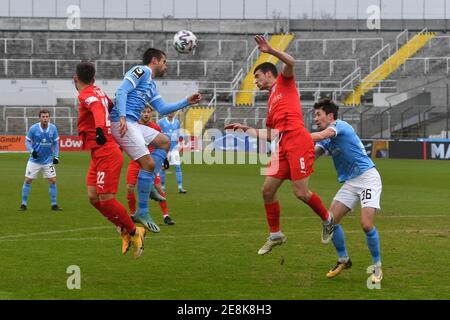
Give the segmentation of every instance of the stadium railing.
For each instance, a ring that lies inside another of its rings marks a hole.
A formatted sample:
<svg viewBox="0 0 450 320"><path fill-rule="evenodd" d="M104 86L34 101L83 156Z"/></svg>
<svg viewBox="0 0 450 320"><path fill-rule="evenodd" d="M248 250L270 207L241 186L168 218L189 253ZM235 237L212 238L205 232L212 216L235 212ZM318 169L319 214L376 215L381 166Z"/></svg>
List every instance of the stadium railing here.
<svg viewBox="0 0 450 320"><path fill-rule="evenodd" d="M247 54L249 49L248 48L248 41L246 40L232 39L204 39L202 40L198 40L198 45L204 43L217 43L217 55L222 55L222 48L224 43L240 43L244 45L245 50L245 54ZM173 51L171 50L175 51L175 49L173 49L173 40L167 40L165 41L165 45L166 53ZM195 54L195 52L192 53Z"/></svg>
<svg viewBox="0 0 450 320"><path fill-rule="evenodd" d="M4 43L4 53L7 54L8 54L8 41L20 42L21 41L30 42L31 46L31 52L29 53L33 54L34 52L34 40L29 38L0 38L0 41L3 41ZM21 49L22 51L24 47L22 45Z"/></svg>
<svg viewBox="0 0 450 320"><path fill-rule="evenodd" d="M167 62L168 66L175 64L176 72L176 76L180 76L182 75L181 71L183 66L189 68L199 68L199 71L197 75L201 75L206 76L209 68L221 66L227 68L230 75L234 74L234 60L168 60ZM0 59L4 64L4 69L3 74L8 77L11 62L24 62L29 64L28 68L29 72L20 76L33 76L34 64L38 62L45 62L53 64L54 73L50 73L46 76L57 76L62 72L59 72L59 65L62 63L76 63L81 62L81 60L65 59ZM97 67L99 63L117 63L122 66L120 74L113 74L113 77L118 78L122 77L128 69L127 68L142 62L139 60L95 60L94 62ZM97 69L98 73L102 72L101 68ZM69 76L74 72L71 69ZM13 75L16 77L19 75L15 74Z"/></svg>
<svg viewBox="0 0 450 320"><path fill-rule="evenodd" d="M124 43L124 57L128 54L129 47L129 43L133 42L148 43L152 48L154 44L154 41L150 39L146 40L147 39L89 39L75 38L71 39L67 38L57 38L53 39L47 39L46 44L46 49L48 53L51 49L51 42L72 42L72 54L75 55L76 53L76 42L94 42L98 43L97 48L98 46L98 54L101 55L102 53L102 43L108 43L106 42L117 43ZM54 49L51 50L54 51Z"/></svg>
<svg viewBox="0 0 450 320"><path fill-rule="evenodd" d="M352 53L353 55L356 51L356 45L358 41L369 41L380 42L382 48L384 45L384 38L378 37L371 38L367 37L363 38L339 38L317 39L298 39L294 40L295 46L295 52L298 52L299 47L299 43L304 42L318 42L322 44L322 47L323 55L325 55L327 51L327 43L332 42L340 42L340 43L344 42L349 42L351 43Z"/></svg>
<svg viewBox="0 0 450 320"><path fill-rule="evenodd" d="M26 134L32 124L39 122L39 118L35 116L31 117L11 116L7 116L6 118L5 131L6 135L10 133L11 129L16 129L11 127L11 120L23 120L24 126L23 131L21 131L21 134ZM58 126L58 120L68 120L69 128L64 127L58 128L59 134L64 133L62 134L77 135L77 131L75 130L77 126L77 117L66 117L62 116L62 117L57 116L55 117L51 117L51 122ZM19 131L14 133L19 134ZM17 125L16 123L12 126ZM14 130L17 131L19 130Z"/></svg>

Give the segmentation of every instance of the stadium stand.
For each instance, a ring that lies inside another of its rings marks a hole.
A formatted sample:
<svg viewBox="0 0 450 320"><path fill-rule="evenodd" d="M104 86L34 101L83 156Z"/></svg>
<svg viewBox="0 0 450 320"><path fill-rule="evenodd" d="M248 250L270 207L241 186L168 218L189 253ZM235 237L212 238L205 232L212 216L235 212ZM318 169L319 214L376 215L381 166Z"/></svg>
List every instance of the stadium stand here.
<svg viewBox="0 0 450 320"><path fill-rule="evenodd" d="M390 136L386 131L388 114L393 128L401 122L402 108L392 110L393 103L377 106L376 102L379 97L394 95L400 89L405 90L422 83L448 75L450 54L450 37L440 32L432 33L412 31L393 28L376 32L351 30L322 31L305 28L292 34L276 34L277 30L247 20L246 27L228 26L229 32L195 32L200 40L194 54L179 54L171 46L174 30L168 29L161 32L148 32L140 25L125 31L127 25L120 25L121 19L113 20L102 32L100 27L82 31L42 30L31 30L4 28L0 32L0 79L70 79L76 64L82 60L94 61L98 70L97 79L103 81L120 80L127 69L139 62L142 51L149 46L160 47L168 53L168 73L164 81L185 80L195 81L205 98L204 106L180 114L180 119L187 130L192 131L194 120L201 120L206 124L205 128L223 128L224 123L240 120L259 127L264 126L267 93L255 92L250 74L257 58L253 36L255 30L267 31L273 42L284 43L284 49L297 60L296 77L304 108L305 123L312 123L311 105L321 96L328 95L339 102L353 100L352 95L356 90L363 106L343 108L343 117L348 117L363 137ZM21 109L8 105L2 106L3 123L0 127L0 132L11 134L23 133L33 121L34 113L41 105L37 100L35 105L24 105ZM76 134L73 130L76 117L76 100L63 96L56 99L55 122L63 124L67 134ZM370 72L396 61L382 76L371 78ZM423 114L414 118L417 122L430 124L434 117ZM363 129L359 121L371 119L372 130L367 124ZM437 106L426 114L440 110ZM104 31L117 26L117 31ZM433 105L443 104L442 98L437 104L434 100ZM408 54L402 54L407 48L411 48ZM41 106L52 109L55 105ZM410 127L418 125L412 121ZM285 24L282 29L289 31ZM245 95L238 91L248 91ZM31 111L22 111L23 107ZM407 126L404 118L403 127Z"/></svg>

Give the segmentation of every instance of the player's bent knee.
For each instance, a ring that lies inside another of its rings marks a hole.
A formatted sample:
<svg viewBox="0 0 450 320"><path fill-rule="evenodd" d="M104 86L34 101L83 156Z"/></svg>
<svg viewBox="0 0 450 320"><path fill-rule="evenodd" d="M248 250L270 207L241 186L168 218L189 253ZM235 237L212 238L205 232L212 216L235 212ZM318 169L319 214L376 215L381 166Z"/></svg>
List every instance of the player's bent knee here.
<svg viewBox="0 0 450 320"><path fill-rule="evenodd" d="M296 190L295 192L295 196L299 199L304 202L306 202L311 198L309 190Z"/></svg>
<svg viewBox="0 0 450 320"><path fill-rule="evenodd" d="M275 197L275 191L274 193L271 189L263 187L262 191L262 195L265 202L270 203L268 202L273 202Z"/></svg>
<svg viewBox="0 0 450 320"><path fill-rule="evenodd" d="M361 224L361 226L364 232L367 233L371 231L373 229L374 225L372 221L362 221Z"/></svg>

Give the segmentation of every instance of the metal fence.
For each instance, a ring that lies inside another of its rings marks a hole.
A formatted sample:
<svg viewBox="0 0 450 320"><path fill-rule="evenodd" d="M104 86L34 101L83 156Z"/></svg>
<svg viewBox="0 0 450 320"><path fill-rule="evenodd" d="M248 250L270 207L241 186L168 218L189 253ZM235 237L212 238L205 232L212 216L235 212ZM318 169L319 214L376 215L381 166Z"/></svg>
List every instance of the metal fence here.
<svg viewBox="0 0 450 320"><path fill-rule="evenodd" d="M145 18L230 19L339 19L367 19L371 14L371 7L376 6L382 19L445 19L450 16L450 5L449 0L296 0L175 0L168 1L152 0L100 0L96 1L82 0L0 0L0 16L15 17L66 17L78 10L81 17L88 18Z"/></svg>

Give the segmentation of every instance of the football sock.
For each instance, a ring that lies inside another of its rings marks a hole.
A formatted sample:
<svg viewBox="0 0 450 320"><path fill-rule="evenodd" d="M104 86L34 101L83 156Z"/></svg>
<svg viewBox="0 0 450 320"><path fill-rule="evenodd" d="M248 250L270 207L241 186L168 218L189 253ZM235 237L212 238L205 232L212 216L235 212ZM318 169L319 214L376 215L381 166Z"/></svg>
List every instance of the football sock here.
<svg viewBox="0 0 450 320"><path fill-rule="evenodd" d="M55 184L49 184L49 191L51 198L51 205L55 205L57 204L56 200L57 192L56 182Z"/></svg>
<svg viewBox="0 0 450 320"><path fill-rule="evenodd" d="M129 209L132 214L135 212L136 212L136 199L134 193L132 194L127 194L127 201Z"/></svg>
<svg viewBox="0 0 450 320"><path fill-rule="evenodd" d="M139 171L137 183L138 203L139 211L142 212L148 213L149 212L148 201L150 193L151 187L153 185L154 177L153 173L145 170L141 168Z"/></svg>
<svg viewBox="0 0 450 320"><path fill-rule="evenodd" d="M329 214L323 203L321 199L317 194L313 192L311 197L308 202L306 202L307 205L311 207L316 214L320 216L323 222L327 221L329 218Z"/></svg>
<svg viewBox="0 0 450 320"><path fill-rule="evenodd" d="M380 241L378 233L376 227L374 226L370 231L366 233L366 237L367 245L372 256L373 264L376 264L380 262Z"/></svg>
<svg viewBox="0 0 450 320"><path fill-rule="evenodd" d="M168 215L167 202L165 201L160 201L159 204L162 211L163 216L164 216ZM165 192L162 192L159 194L165 198L166 194Z"/></svg>
<svg viewBox="0 0 450 320"><path fill-rule="evenodd" d="M280 238L282 235L281 231L277 231L279 232L270 232L270 239L272 239L272 240Z"/></svg>
<svg viewBox="0 0 450 320"><path fill-rule="evenodd" d="M332 239L333 244L336 249L339 259L339 261L344 258L348 257L348 256L345 244L345 237L344 232L340 224L336 224L335 226L334 224L334 233Z"/></svg>
<svg viewBox="0 0 450 320"><path fill-rule="evenodd" d="M270 232L272 233L279 232L280 230L280 208L279 201L275 201L277 202L270 203L266 203L264 204L265 208L267 221L269 225Z"/></svg>
<svg viewBox="0 0 450 320"><path fill-rule="evenodd" d="M31 184L24 182L22 192L22 204L27 205L29 195L31 188Z"/></svg>
<svg viewBox="0 0 450 320"><path fill-rule="evenodd" d="M161 167L167 155L167 152L163 149L161 149L157 148L159 149L154 149L154 150L151 154L152 157L155 163L155 168L153 172L154 177L156 177L161 170Z"/></svg>
<svg viewBox="0 0 450 320"><path fill-rule="evenodd" d="M166 173L165 170L161 170L160 173L160 178L162 187L163 186L165 186Z"/></svg>
<svg viewBox="0 0 450 320"><path fill-rule="evenodd" d="M129 234L135 231L135 225L128 213L126 209L118 200L114 198L104 201L100 201L101 205L100 208L100 212L112 222L117 226L121 226L123 230L125 228Z"/></svg>
<svg viewBox="0 0 450 320"><path fill-rule="evenodd" d="M181 167L180 165L176 165L175 167L176 171L176 177L179 190L181 187L182 189L182 174Z"/></svg>

